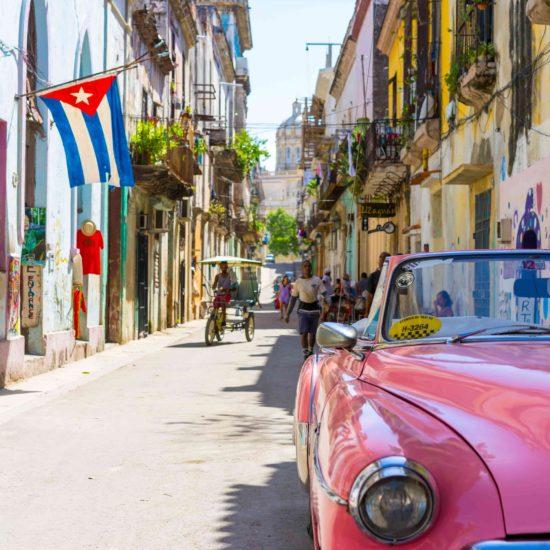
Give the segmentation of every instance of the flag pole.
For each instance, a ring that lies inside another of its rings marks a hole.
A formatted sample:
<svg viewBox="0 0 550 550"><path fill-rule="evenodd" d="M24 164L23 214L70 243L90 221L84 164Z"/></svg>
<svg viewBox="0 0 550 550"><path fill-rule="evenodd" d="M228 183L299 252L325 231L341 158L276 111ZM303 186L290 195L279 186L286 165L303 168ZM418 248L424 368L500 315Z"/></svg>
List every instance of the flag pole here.
<svg viewBox="0 0 550 550"><path fill-rule="evenodd" d="M155 56L145 58L148 54L146 53L130 62L107 70L101 71L82 77L47 87L22 94L15 94L15 100L17 100L33 96L57 89L68 85L86 81L103 75L118 74L136 67L139 63L153 59Z"/></svg>

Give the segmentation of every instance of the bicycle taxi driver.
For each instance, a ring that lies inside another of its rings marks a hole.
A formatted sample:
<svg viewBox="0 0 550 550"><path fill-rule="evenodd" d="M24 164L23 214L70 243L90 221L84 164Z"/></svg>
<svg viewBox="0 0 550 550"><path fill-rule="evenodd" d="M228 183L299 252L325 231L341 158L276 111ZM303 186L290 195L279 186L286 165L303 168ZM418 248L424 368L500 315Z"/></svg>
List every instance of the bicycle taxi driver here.
<svg viewBox="0 0 550 550"><path fill-rule="evenodd" d="M219 265L219 271L214 278L213 287L215 295L213 305L215 309L220 308L222 312L222 326L226 326L226 308L231 303L232 293L236 288L237 284L229 271L228 262L222 261Z"/></svg>

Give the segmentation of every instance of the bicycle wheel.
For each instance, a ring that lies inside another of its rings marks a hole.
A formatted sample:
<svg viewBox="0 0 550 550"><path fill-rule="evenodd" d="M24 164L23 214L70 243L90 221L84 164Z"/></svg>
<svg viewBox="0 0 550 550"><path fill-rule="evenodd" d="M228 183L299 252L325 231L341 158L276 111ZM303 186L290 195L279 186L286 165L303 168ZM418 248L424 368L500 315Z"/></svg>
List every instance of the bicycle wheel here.
<svg viewBox="0 0 550 550"><path fill-rule="evenodd" d="M215 333L217 342L221 342L222 341L225 333L225 328L222 324L223 320L223 314L221 310L218 310L218 312L216 315L216 329Z"/></svg>
<svg viewBox="0 0 550 550"><path fill-rule="evenodd" d="M215 315L210 315L207 322L205 330L205 342L207 346L211 346L213 343L217 333L216 326L216 319Z"/></svg>
<svg viewBox="0 0 550 550"><path fill-rule="evenodd" d="M255 321L254 314L250 312L249 316L246 321L245 326L245 336L247 341L249 342L253 340L255 331Z"/></svg>

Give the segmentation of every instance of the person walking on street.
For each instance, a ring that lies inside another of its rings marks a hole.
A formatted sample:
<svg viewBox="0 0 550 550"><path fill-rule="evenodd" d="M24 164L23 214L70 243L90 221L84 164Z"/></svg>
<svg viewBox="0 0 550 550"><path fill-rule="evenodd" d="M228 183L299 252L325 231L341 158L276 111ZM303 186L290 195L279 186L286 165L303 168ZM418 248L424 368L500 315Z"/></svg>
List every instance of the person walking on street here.
<svg viewBox="0 0 550 550"><path fill-rule="evenodd" d="M290 301L290 297L292 285L291 284L288 276L285 275L282 280L278 294L278 298L280 309L280 319L282 320L286 314L286 310Z"/></svg>
<svg viewBox="0 0 550 550"><path fill-rule="evenodd" d="M331 271L328 267L324 272L322 279L323 284L326 291L326 295L328 299L329 298L333 295L334 291L334 290L331 277Z"/></svg>
<svg viewBox="0 0 550 550"><path fill-rule="evenodd" d="M373 272L368 278L366 285L366 296L365 313L365 317L369 317L370 310L372 303L378 284L380 278L381 270L385 261L390 255L388 252L382 252L379 256L379 260L378 269Z"/></svg>
<svg viewBox="0 0 550 550"><path fill-rule="evenodd" d="M367 290L368 276L366 272L362 272L359 280L356 285L357 289L357 294L358 296L362 296L363 292Z"/></svg>
<svg viewBox="0 0 550 550"><path fill-rule="evenodd" d="M288 323L291 314L297 301L298 301L299 330L301 337L301 343L305 360L312 354L315 342L316 333L321 313L321 309L320 300L326 296L326 290L322 281L319 277L312 275L312 266L310 260L305 260L302 265L302 276L296 280L292 287L290 303L284 320Z"/></svg>

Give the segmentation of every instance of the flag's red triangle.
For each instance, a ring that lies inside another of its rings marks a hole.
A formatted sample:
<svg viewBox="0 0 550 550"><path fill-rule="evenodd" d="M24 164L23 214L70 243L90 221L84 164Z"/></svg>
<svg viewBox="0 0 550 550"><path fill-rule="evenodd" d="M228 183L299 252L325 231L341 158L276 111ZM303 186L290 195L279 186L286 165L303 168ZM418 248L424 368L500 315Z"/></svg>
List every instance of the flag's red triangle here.
<svg viewBox="0 0 550 550"><path fill-rule="evenodd" d="M86 80L60 88L42 95L42 97L59 100L78 109L91 116L95 114L100 103L111 86L113 81L117 75L109 75L111 76L90 80Z"/></svg>

